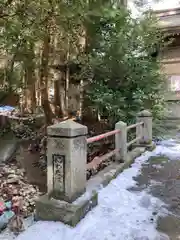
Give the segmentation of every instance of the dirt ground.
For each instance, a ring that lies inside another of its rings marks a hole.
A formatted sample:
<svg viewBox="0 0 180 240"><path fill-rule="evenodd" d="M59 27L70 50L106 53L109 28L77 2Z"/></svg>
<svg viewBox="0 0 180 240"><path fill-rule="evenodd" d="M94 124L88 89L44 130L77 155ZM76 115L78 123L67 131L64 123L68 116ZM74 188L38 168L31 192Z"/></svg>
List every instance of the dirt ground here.
<svg viewBox="0 0 180 240"><path fill-rule="evenodd" d="M20 167L25 169L28 181L30 184L38 186L41 192L46 192L47 188L47 174L41 170L38 166L39 158L39 152L33 153L33 154L28 151L28 148L30 141L22 141L22 142L16 139L13 134L6 134L0 141L0 163L3 163L3 160L12 154L16 147L17 151L12 156L16 157L17 163Z"/></svg>
<svg viewBox="0 0 180 240"><path fill-rule="evenodd" d="M151 158L148 164L143 165L142 171L140 175L135 178L137 182L137 186L132 188L131 187L131 191L140 191L148 188L150 193L154 196L162 200L167 205L168 215L158 218L157 227L158 230L168 235L170 240L176 240L180 239L180 160L176 160L170 161L167 157L163 156L158 156Z"/></svg>
<svg viewBox="0 0 180 240"><path fill-rule="evenodd" d="M46 172L43 172L38 166L39 159L40 155L39 152L35 153L30 153L28 150L28 148L29 142L24 142L26 143L21 144L19 149L16 155L16 160L20 163L21 167L25 169L27 176L28 181L33 185L34 185L38 186L40 191L43 192L47 192L47 176Z"/></svg>

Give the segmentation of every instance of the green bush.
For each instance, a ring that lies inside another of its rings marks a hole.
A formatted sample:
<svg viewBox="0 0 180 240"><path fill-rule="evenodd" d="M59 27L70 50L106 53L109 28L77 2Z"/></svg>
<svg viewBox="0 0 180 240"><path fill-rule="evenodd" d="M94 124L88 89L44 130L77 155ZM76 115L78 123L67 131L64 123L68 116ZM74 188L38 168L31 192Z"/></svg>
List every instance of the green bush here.
<svg viewBox="0 0 180 240"><path fill-rule="evenodd" d="M111 10L104 9L104 13L98 18L96 18L96 29L99 23L98 31L95 32L94 40L89 59L89 64L91 67L94 75L90 85L88 95L92 102L92 105L99 111L101 115L105 115L113 123L119 120L132 122L137 112L143 109L150 109L156 119L162 115L164 108L164 95L165 77L161 72L161 64L156 56L156 52L161 50L165 46L164 37L157 29L157 20L149 13L144 14L141 19L134 19L131 17L131 13L124 9L112 9Z"/></svg>

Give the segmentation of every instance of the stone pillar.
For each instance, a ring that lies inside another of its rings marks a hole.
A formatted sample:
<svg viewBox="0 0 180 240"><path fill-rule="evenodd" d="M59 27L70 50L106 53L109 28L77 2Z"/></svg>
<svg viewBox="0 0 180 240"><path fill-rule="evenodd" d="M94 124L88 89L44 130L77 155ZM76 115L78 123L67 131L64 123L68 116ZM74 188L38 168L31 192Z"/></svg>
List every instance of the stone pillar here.
<svg viewBox="0 0 180 240"><path fill-rule="evenodd" d="M63 200L67 202L72 202L82 194L85 192L86 186L86 175L87 153L87 142L86 144L87 127L77 123L71 120L69 120L47 127L48 138L47 151L47 159L48 163L47 170L47 181L48 195L54 198L59 200Z"/></svg>
<svg viewBox="0 0 180 240"><path fill-rule="evenodd" d="M144 126L142 125L138 125L136 128L136 138L140 137L140 140L136 140L138 141L135 143L140 144L143 142L143 130ZM139 117L137 115L137 121L136 119L137 124L138 122L142 122L142 120L140 121Z"/></svg>
<svg viewBox="0 0 180 240"><path fill-rule="evenodd" d="M141 144L150 144L152 141L152 116L151 112L147 111L149 110L143 110L145 111L141 111L137 116L137 122L142 122L145 124L141 127L142 126L137 127L136 134L136 136L141 136L141 140L138 142Z"/></svg>
<svg viewBox="0 0 180 240"><path fill-rule="evenodd" d="M120 152L116 154L116 160L119 160L126 161L127 157L127 124L121 121L120 120L117 124L116 122L115 129L121 130L120 131L119 133L115 135L115 147L116 149L120 149Z"/></svg>

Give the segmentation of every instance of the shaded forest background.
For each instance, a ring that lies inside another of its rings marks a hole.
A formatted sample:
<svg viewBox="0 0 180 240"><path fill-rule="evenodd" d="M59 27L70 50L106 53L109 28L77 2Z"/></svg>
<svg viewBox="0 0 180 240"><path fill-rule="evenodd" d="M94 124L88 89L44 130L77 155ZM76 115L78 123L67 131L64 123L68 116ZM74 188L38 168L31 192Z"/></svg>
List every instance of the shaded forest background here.
<svg viewBox="0 0 180 240"><path fill-rule="evenodd" d="M73 115L85 119L92 119L97 120L104 117L112 124L117 121L121 120L129 122L133 121L137 112L145 108L150 109L156 118L160 117L164 109L164 99L163 94L165 77L161 74L161 66L156 53L165 47L164 36L157 30L157 21L149 11L145 13L139 18L132 18L131 13L126 7L126 1L111 0L99 1L92 0L86 1L58 0L0 0L0 23L1 27L0 36L0 104L6 104L7 95L11 100L11 104L19 107L21 115L39 113L41 108L45 115L46 123L51 125L54 118L65 118Z"/></svg>

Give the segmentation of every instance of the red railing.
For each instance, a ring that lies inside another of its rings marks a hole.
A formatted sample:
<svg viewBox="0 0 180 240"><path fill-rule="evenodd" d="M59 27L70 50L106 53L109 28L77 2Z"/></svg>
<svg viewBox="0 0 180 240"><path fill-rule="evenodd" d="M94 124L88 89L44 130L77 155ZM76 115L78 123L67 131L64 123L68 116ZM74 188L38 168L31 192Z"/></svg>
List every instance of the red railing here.
<svg viewBox="0 0 180 240"><path fill-rule="evenodd" d="M87 164L87 168L88 170L93 169L97 169L98 166L104 161L113 156L120 151L118 150L120 149L115 149L112 151L107 153L102 156L98 157L95 157L91 162ZM120 133L120 130L116 129L118 130L114 130L97 136L92 137L87 139L87 142L88 144L91 143L98 141L110 136Z"/></svg>
<svg viewBox="0 0 180 240"><path fill-rule="evenodd" d="M102 139L116 134L120 132L120 130L113 130L113 131L105 133L106 134L103 134L93 137L87 139L87 143L90 143L98 141Z"/></svg>
<svg viewBox="0 0 180 240"><path fill-rule="evenodd" d="M98 157L98 156L94 158L91 162L87 164L87 169L89 170L93 169L97 169L98 166L103 162L109 158L113 156L119 152L121 150L119 149L114 149L114 150L107 153L102 156ZM119 134L121 131L117 129L100 135L89 138L87 138L87 143L89 144L103 139L110 136L117 134ZM130 129L135 128L139 126L143 127L144 123L142 122L138 122L138 123L128 126L127 127L127 131L132 130ZM127 147L128 147L135 143L142 138L140 137L142 136L136 136L136 138L131 141L127 143Z"/></svg>

